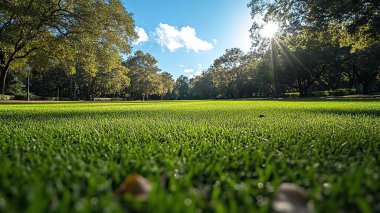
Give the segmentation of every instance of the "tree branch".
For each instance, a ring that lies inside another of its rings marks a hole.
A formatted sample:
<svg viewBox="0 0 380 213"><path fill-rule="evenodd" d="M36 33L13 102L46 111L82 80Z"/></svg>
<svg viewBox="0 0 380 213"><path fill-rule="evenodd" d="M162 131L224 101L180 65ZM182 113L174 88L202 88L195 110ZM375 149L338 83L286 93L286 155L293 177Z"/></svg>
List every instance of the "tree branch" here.
<svg viewBox="0 0 380 213"><path fill-rule="evenodd" d="M32 52L38 49L37 47L34 47L29 50L24 54L23 55L14 57L14 59L18 59L25 58Z"/></svg>
<svg viewBox="0 0 380 213"><path fill-rule="evenodd" d="M15 15L15 13L12 13L12 14L8 21L6 21L3 25L0 30L0 35L1 35L5 28L13 19Z"/></svg>

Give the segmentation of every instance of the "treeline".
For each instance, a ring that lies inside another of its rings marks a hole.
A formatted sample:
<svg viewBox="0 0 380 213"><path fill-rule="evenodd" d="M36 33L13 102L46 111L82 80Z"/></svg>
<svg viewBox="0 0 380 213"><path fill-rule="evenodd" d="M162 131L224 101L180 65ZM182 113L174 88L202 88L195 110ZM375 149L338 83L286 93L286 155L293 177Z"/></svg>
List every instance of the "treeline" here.
<svg viewBox="0 0 380 213"><path fill-rule="evenodd" d="M297 97L341 95L361 93L366 94L380 91L379 68L380 62L378 58L380 54L380 46L373 46L364 50L353 53L347 48L318 45L308 49L300 48L292 51L286 46L278 42L272 50L277 52L275 58L270 57L274 55L269 50L262 58L257 59L250 53L246 54L238 48L228 49L223 55L216 59L212 65L201 74L192 78L182 75L175 80L170 73L161 71L157 65L157 60L151 55L138 50L123 62L121 67L113 69L108 72L100 70L93 76L80 66L73 75L68 73L63 66L55 65L45 69L30 69L30 91L38 97L32 95L32 98L50 97L51 99L92 100L96 98L103 98L127 100L170 99L228 99L266 97ZM12 72L8 84L7 94L15 95L19 99L24 99L27 80L26 72Z"/></svg>
<svg viewBox="0 0 380 213"><path fill-rule="evenodd" d="M298 48L293 51L279 41L273 48L276 54L272 54L269 50L262 58L258 59L249 54L245 55L240 49L230 49L222 56L214 61L213 65L199 76L192 79L188 79L183 76L178 79L176 84L182 85L180 86L189 90L181 92L180 98L208 99L211 98L226 98L230 99L239 98L264 97L301 97L357 94L355 93L368 94L380 91L380 79L379 70L380 62L379 58L380 54L380 46L378 45L353 53L347 48L342 48L320 44L306 49ZM185 84L189 86L182 86Z"/></svg>
<svg viewBox="0 0 380 213"><path fill-rule="evenodd" d="M95 75L86 71L84 67L78 66L75 73L70 73L66 71L64 66L57 64L46 69L30 69L30 91L34 94L30 97L33 99L47 98L55 100L59 99L70 100L94 100L97 98L108 98L128 100L145 100L152 96L157 99L163 99L166 95L170 95L173 90L174 81L171 74L167 72L162 72L157 66L157 62L151 54L146 54L141 51L137 51L125 61L118 68L114 68L108 71L104 70L97 70ZM26 90L27 77L25 72L12 72L6 92L7 94L14 95L19 99L24 99L26 96Z"/></svg>

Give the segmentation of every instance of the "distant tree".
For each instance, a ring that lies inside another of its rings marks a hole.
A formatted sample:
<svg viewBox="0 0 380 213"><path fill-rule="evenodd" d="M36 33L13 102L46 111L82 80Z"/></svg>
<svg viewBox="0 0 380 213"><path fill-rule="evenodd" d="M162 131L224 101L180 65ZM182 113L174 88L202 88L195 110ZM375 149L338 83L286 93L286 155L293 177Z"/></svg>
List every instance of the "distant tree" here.
<svg viewBox="0 0 380 213"><path fill-rule="evenodd" d="M128 76L128 70L125 66L121 66L113 69L111 71L99 70L96 76L89 76L90 81L89 84L89 92L90 98L92 101L96 97L102 96L115 97L120 96L122 92L130 85L130 80Z"/></svg>
<svg viewBox="0 0 380 213"><path fill-rule="evenodd" d="M48 71L44 72L41 80L42 85L38 85L37 82L33 82L32 86L33 85L32 89L35 91L40 90L39 94L44 96L51 97L57 97L58 101L62 94L63 92L64 94L65 87L67 88L69 81L69 77L67 73L63 68L64 67L57 66L55 67L51 67ZM35 87L39 86L39 88Z"/></svg>
<svg viewBox="0 0 380 213"><path fill-rule="evenodd" d="M176 99L186 99L188 98L189 90L189 78L186 76L182 75L177 78L177 79L174 86L174 91Z"/></svg>
<svg viewBox="0 0 380 213"><path fill-rule="evenodd" d="M173 77L170 73L166 72L163 72L158 74L159 85L158 86L157 93L160 97L162 101L166 95L170 95L172 93L175 82L174 83Z"/></svg>
<svg viewBox="0 0 380 213"><path fill-rule="evenodd" d="M247 62L247 58L241 50L237 48L233 48L231 49L227 49L225 53L220 57L215 60L213 64L208 70L211 74L213 84L218 92L218 95L223 98L238 98L238 97L243 86L246 78L243 67Z"/></svg>
<svg viewBox="0 0 380 213"><path fill-rule="evenodd" d="M192 98L199 99L207 99L216 98L217 94L215 87L213 85L212 78L212 74L209 72L203 72L202 75L196 76L194 78L190 79L189 86L190 84L190 95Z"/></svg>
<svg viewBox="0 0 380 213"><path fill-rule="evenodd" d="M272 76L271 73L272 72L271 67L271 63L269 59L267 58L263 58L256 63L258 64L253 64L251 68L251 75L250 84L252 84L254 94L256 92L255 96L262 97L269 97L273 92Z"/></svg>
<svg viewBox="0 0 380 213"><path fill-rule="evenodd" d="M355 79L362 87L362 93L367 95L370 91L370 84L376 80L379 77L380 73L380 43L379 45L375 45L365 49L366 50L361 50L356 52L355 55L354 62L353 60L354 70Z"/></svg>
<svg viewBox="0 0 380 213"><path fill-rule="evenodd" d="M148 53L146 54L141 51L136 51L133 56L128 57L128 59L124 62L124 66L128 68L129 72L128 76L130 79L130 91L132 98L142 98L142 100L148 99L149 95L157 94L158 85L160 81L157 74L160 70L157 66L157 60L153 56Z"/></svg>

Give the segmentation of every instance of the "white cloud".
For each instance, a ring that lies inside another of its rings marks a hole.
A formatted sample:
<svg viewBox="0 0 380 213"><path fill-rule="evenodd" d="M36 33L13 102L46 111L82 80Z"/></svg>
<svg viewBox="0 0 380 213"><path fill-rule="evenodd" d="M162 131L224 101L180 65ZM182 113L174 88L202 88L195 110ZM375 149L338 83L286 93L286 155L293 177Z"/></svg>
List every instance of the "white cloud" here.
<svg viewBox="0 0 380 213"><path fill-rule="evenodd" d="M192 74L188 76L190 79L196 77L196 76L200 76L202 74L202 70L203 66L201 63L198 63L196 66L195 73L192 72L194 72L194 69L187 69L193 71L191 72L186 72L188 73L194 73ZM185 72L187 71L183 71Z"/></svg>
<svg viewBox="0 0 380 213"><path fill-rule="evenodd" d="M191 73L195 71L192 69L184 69L183 71L186 73Z"/></svg>
<svg viewBox="0 0 380 213"><path fill-rule="evenodd" d="M179 67L181 68L186 67L182 64L180 64Z"/></svg>
<svg viewBox="0 0 380 213"><path fill-rule="evenodd" d="M141 44L149 40L149 38L147 34L143 28L137 27L136 26L135 30L138 36L138 39L134 41L134 44L137 45Z"/></svg>
<svg viewBox="0 0 380 213"><path fill-rule="evenodd" d="M212 39L212 40L214 44L215 45L219 44L218 43L217 39Z"/></svg>
<svg viewBox="0 0 380 213"><path fill-rule="evenodd" d="M189 76L190 79L196 77L196 76L200 76L202 73L202 71L198 71L196 72L192 75Z"/></svg>
<svg viewBox="0 0 380 213"><path fill-rule="evenodd" d="M213 44L207 41L201 39L197 37L195 29L191 27L187 26L181 28L180 30L170 25L166 24L160 23L156 30L157 41L161 46L166 48L173 52L180 48L185 48L188 50L193 50L194 52L210 50L213 48Z"/></svg>

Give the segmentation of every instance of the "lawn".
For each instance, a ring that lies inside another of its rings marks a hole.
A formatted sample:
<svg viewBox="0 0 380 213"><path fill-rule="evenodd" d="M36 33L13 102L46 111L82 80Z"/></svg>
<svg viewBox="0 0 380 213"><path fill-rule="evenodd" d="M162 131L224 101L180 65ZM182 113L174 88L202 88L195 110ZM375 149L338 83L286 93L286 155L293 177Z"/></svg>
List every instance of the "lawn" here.
<svg viewBox="0 0 380 213"><path fill-rule="evenodd" d="M169 101L100 103L96 102L60 103L0 103L0 212L17 212L21 211L40 212L84 212L91 211L126 212L211 212L270 212L272 198L281 183L290 182L305 188L317 211L322 212L353 211L380 212L380 101L368 100L291 101L253 101ZM114 192L127 176L135 173L140 174L152 182L153 188L146 200L138 200L128 195L120 196Z"/></svg>

